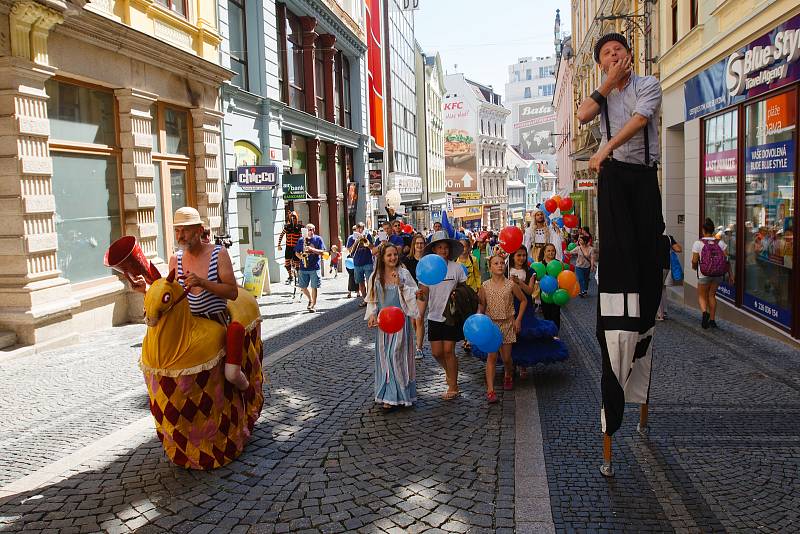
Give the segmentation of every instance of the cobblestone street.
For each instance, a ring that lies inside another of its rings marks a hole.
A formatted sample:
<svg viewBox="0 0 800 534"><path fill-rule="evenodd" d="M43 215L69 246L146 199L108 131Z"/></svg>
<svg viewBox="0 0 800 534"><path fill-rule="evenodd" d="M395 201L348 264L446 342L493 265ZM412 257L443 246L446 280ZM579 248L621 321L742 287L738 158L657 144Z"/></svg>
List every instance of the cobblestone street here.
<svg viewBox="0 0 800 534"><path fill-rule="evenodd" d="M356 301L344 299L346 277L325 281L318 313L309 315L288 286L273 286L273 295L263 299L267 399L253 437L239 460L211 472L188 471L169 464L154 433L147 405L147 395L136 362L144 327L135 324L86 336L81 345L0 363L3 380L0 410L0 496L0 531L103 532L469 532L626 531L630 532L797 531L800 500L796 492L800 462L800 355L783 344L738 332L723 322L719 331L700 331L697 314L670 307L670 320L657 326L649 436L635 432L638 410L631 405L615 442L616 479L606 480L600 475L599 386L600 359L594 336L594 299L573 301L564 312L562 334L572 354L565 363L535 369L531 378L490 408L485 403L482 363L470 357L461 358L461 398L444 403L444 377L429 353L418 366L419 402L414 408L386 413L372 405L374 333L367 330ZM48 477L16 493L9 490L44 474ZM101 446L111 436L125 437Z"/></svg>

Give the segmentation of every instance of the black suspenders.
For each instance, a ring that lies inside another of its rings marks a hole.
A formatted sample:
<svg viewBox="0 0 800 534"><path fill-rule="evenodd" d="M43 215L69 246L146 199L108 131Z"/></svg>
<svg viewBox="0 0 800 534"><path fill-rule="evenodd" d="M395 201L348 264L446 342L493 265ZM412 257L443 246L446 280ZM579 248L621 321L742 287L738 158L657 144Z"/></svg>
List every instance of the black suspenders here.
<svg viewBox="0 0 800 534"><path fill-rule="evenodd" d="M646 166L650 167L649 135L648 134L649 124L649 120L644 129L644 138L645 160ZM607 141L611 142L610 141L611 136L610 129L611 131L610 125L607 100L601 110L601 115L603 115L606 127L606 131ZM611 155L613 156L613 151Z"/></svg>

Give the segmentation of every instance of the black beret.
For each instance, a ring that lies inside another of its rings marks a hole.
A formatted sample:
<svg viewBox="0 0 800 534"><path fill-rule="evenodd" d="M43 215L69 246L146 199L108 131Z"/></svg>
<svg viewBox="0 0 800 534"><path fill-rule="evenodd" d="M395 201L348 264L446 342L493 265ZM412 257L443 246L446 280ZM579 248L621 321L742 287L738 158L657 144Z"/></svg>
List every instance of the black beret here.
<svg viewBox="0 0 800 534"><path fill-rule="evenodd" d="M608 42L612 41L616 41L623 45L628 52L632 51L626 39L622 34L613 32L612 33L608 33L599 38L594 47L594 58L597 64L599 61L599 56L602 46Z"/></svg>

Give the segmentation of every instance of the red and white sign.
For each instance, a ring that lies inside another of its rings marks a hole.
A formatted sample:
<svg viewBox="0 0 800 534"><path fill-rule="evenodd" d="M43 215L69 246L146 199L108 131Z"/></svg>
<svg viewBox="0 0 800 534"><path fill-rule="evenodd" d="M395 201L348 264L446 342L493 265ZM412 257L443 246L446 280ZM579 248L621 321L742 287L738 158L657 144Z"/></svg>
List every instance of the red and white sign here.
<svg viewBox="0 0 800 534"><path fill-rule="evenodd" d="M595 179L575 179L575 190L593 190L596 188L597 180Z"/></svg>
<svg viewBox="0 0 800 534"><path fill-rule="evenodd" d="M735 176L737 173L737 150L733 149L709 154L705 155L704 163L705 177L730 176Z"/></svg>

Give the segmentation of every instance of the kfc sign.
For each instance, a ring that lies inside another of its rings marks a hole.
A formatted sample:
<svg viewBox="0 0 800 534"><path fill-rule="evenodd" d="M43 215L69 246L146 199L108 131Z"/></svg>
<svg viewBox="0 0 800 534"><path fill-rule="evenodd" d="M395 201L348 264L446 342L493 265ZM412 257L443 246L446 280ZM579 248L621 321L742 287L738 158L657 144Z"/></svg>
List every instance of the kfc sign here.
<svg viewBox="0 0 800 534"><path fill-rule="evenodd" d="M446 111L451 111L460 110L464 108L464 102L462 101L458 101L456 102L452 102L444 103L443 106L443 110Z"/></svg>

